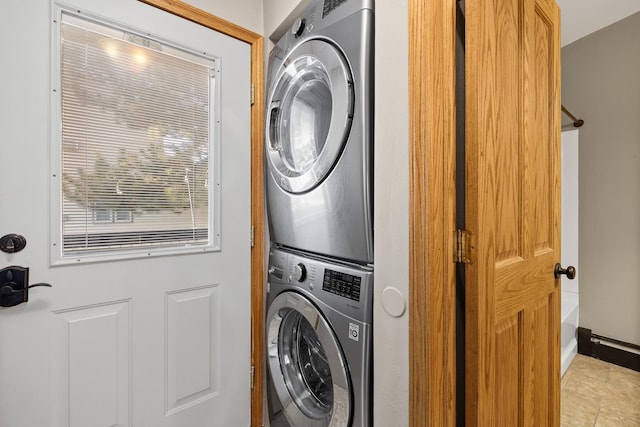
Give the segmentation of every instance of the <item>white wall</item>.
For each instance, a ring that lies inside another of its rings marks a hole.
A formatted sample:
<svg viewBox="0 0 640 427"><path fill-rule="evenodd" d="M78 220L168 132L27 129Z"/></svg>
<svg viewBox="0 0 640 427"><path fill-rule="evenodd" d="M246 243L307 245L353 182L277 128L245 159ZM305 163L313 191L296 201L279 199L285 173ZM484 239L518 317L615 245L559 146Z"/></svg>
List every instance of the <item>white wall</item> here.
<svg viewBox="0 0 640 427"><path fill-rule="evenodd" d="M264 34L266 39L270 39L273 43L277 42L284 32L288 29L295 19L295 17L305 9L311 2L311 0L264 0Z"/></svg>
<svg viewBox="0 0 640 427"><path fill-rule="evenodd" d="M580 273L580 326L591 329L597 334L640 345L640 175L640 32L640 12L562 48L562 103L575 115L586 122L580 129L579 193Z"/></svg>
<svg viewBox="0 0 640 427"><path fill-rule="evenodd" d="M377 427L400 427L409 425L408 386L409 370L408 335L408 312L397 318L387 314L381 305L381 294L386 287L398 288L408 306L409 284L409 180L408 63L408 0L386 0L376 2L375 71L375 192L374 196L375 254L374 339L374 420Z"/></svg>
<svg viewBox="0 0 640 427"><path fill-rule="evenodd" d="M402 427L408 425L408 314L406 310L401 317L392 317L386 313L381 304L383 289L394 288L402 295L404 304L408 304L408 246L409 232L408 209L409 200L408 153L408 0L386 0L376 2L375 19L375 100L375 175L374 212L375 244L374 349L374 425L381 427ZM294 11L302 9L310 0L264 0L265 23L264 28L267 37L274 33L279 34L285 26L280 25ZM398 293L392 290L391 297Z"/></svg>
<svg viewBox="0 0 640 427"><path fill-rule="evenodd" d="M573 280L569 280L566 276L562 276L561 281L561 372L563 376L577 353L577 347L576 330L579 324L579 275L580 269L579 262L579 130L575 129L562 132L561 141L561 167L562 171L561 182L562 187L561 234L561 262L564 267L574 266L578 272Z"/></svg>
<svg viewBox="0 0 640 427"><path fill-rule="evenodd" d="M561 282L562 292L569 292L577 295L579 291L579 274L580 270L578 262L579 256L579 130L575 129L562 132L562 182L562 203L561 220L562 238L561 242L562 248L561 261L564 268L571 265L577 269L576 279L570 280L563 276Z"/></svg>
<svg viewBox="0 0 640 427"><path fill-rule="evenodd" d="M207 0L182 0L185 2L226 20L259 34L263 34L263 0L235 0L231 1Z"/></svg>

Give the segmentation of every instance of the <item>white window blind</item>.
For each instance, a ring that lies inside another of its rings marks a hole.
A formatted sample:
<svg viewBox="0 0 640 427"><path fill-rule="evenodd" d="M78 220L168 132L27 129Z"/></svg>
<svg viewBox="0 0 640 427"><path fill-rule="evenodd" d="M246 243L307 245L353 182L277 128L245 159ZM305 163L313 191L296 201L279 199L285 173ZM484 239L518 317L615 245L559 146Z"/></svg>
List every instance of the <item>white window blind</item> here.
<svg viewBox="0 0 640 427"><path fill-rule="evenodd" d="M62 141L61 148L62 170L62 255L108 252L123 250L209 245L212 221L209 160L212 116L213 60L110 26L63 13L60 31L60 66Z"/></svg>

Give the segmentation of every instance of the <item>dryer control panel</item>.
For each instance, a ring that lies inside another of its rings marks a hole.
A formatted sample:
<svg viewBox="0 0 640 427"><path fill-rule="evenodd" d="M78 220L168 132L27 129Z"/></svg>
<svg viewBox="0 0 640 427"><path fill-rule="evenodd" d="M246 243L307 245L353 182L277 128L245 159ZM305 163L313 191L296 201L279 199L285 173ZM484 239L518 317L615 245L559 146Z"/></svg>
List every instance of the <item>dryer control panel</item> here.
<svg viewBox="0 0 640 427"><path fill-rule="evenodd" d="M332 11L347 0L324 0L323 9L323 15L322 13L323 18Z"/></svg>

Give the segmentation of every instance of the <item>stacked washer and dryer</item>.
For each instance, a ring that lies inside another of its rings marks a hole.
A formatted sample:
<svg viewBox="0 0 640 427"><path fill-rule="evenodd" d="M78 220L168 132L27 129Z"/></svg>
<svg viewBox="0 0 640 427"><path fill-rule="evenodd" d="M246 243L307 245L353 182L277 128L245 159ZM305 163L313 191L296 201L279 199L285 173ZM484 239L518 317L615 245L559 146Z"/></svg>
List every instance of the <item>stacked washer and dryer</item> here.
<svg viewBox="0 0 640 427"><path fill-rule="evenodd" d="M268 272L266 335L268 376L267 392L269 419L272 427L362 427L371 425L373 274L373 44L374 0L312 0L311 4L295 21L291 30L279 40L269 57L265 144L266 190L271 243Z"/></svg>

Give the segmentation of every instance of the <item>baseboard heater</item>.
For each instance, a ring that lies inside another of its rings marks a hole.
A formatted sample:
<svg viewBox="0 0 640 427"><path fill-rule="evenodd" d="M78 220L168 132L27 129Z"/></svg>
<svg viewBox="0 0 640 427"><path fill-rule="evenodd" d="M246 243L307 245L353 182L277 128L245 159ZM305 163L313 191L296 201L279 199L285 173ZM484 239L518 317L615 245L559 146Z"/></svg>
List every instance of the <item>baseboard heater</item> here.
<svg viewBox="0 0 640 427"><path fill-rule="evenodd" d="M589 329L577 327L578 354L589 356L640 372L640 346L635 344L629 343L595 334Z"/></svg>

